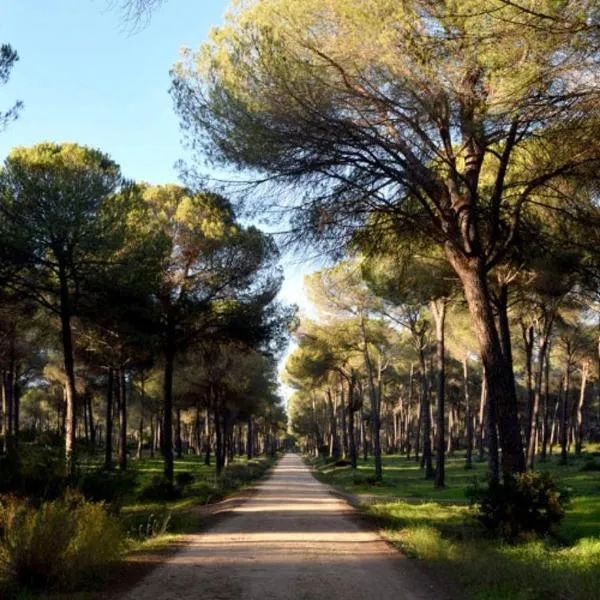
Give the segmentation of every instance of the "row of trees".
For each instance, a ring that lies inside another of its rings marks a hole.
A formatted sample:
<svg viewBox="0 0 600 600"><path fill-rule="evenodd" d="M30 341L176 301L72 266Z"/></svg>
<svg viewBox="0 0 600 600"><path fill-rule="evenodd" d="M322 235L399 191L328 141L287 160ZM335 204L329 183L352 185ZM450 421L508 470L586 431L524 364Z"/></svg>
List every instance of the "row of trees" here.
<svg viewBox="0 0 600 600"><path fill-rule="evenodd" d="M387 303L403 306L394 296L404 292L401 263L392 250L399 249L421 260L434 258L450 270L469 313L487 396L488 442L501 448L500 466L490 451L490 476L495 481L500 470L507 481L530 462L536 420L528 415L522 428L511 338L511 306L519 281L536 272L546 256L550 273L559 249L590 282L597 277L599 224L597 182L600 153L597 137L600 21L596 3L580 0L558 3L548 0L435 2L412 0L408 2L333 0L324 4L318 0L258 0L240 4L198 53L189 52L173 73L173 93L184 130L192 146L217 163L245 168L257 185L254 196L259 209L285 209L290 241L335 255L358 251L373 263L393 261L392 280L375 284L377 295ZM533 416L540 402L539 381L551 337L546 328L557 320L553 308L547 316L523 322L530 350L536 352L530 363ZM438 376L437 453L443 448L445 380ZM368 381L374 449L377 455L377 383ZM444 297L428 296L438 333L445 319ZM444 344L437 333L436 370L443 372ZM378 369L362 343L368 380ZM598 286L581 284L586 293L596 294Z"/></svg>
<svg viewBox="0 0 600 600"><path fill-rule="evenodd" d="M466 469L471 467L474 456L488 459L490 473L497 478L499 466L497 428L487 392L481 359L458 282L440 258L394 255L394 261L361 259L347 260L307 278L305 284L316 313L316 319L304 318L297 334L298 347L289 358L286 369L287 382L296 390L289 401L292 426L307 451L348 460L355 469L358 455L374 454L376 479L382 478L381 453L402 452L418 461L437 487L443 487L445 456L464 449ZM569 451L580 456L584 440L600 440L600 382L598 376L600 330L582 280L574 271L564 272L561 280L557 260L549 271L545 263L514 283L509 298L508 323L517 394L520 431L526 449L527 467L533 469L538 456L542 461L558 446L562 462L567 463Z"/></svg>
<svg viewBox="0 0 600 600"><path fill-rule="evenodd" d="M218 473L234 453L271 450L286 421L276 394L276 363L292 313L274 301L282 279L277 265L278 253L272 239L254 227L240 225L229 202L219 195L192 191L176 185L150 186L126 181L119 168L104 152L74 144L43 143L30 148L14 148L0 170L0 273L2 294L0 358L2 373L2 429L5 452L16 451L24 429L30 436L53 430L64 438L64 460L67 473L75 470L77 440L85 440L92 450L103 443L107 469L113 465L113 449L118 445L120 468L126 468L130 443L137 437L139 455L144 447L163 452L166 478L172 483L174 453L189 447L208 456L214 449Z"/></svg>

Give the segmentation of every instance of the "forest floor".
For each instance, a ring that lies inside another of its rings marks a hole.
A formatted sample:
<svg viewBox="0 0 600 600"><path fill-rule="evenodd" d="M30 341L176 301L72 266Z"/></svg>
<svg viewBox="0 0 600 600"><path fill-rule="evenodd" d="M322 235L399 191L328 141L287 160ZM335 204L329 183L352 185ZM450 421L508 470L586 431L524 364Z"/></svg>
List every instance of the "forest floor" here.
<svg viewBox="0 0 600 600"><path fill-rule="evenodd" d="M229 515L201 533L186 536L186 544L145 577L126 594L119 597L125 600L183 600L201 597L207 600L248 599L264 600L307 599L348 600L370 598L397 600L442 600L460 597L441 590L440 586L415 568L415 564L396 551L358 517L359 513L345 502L332 496L329 488L316 480L297 455L286 455L243 503L229 511Z"/></svg>
<svg viewBox="0 0 600 600"><path fill-rule="evenodd" d="M561 486L569 489L572 496L565 518L553 537L543 541L527 540L518 544L505 544L488 539L475 519L474 512L467 502L466 489L476 481L485 484L486 464L475 459L471 470L466 470L464 456L449 457L446 469L447 487L442 490L434 490L432 481L424 479L423 472L415 461L396 455L383 457L384 480L377 485L372 480L373 460L360 460L357 471L322 460L311 461L319 479L352 496L361 506L362 511L377 522L383 535L408 555L419 559L464 589L467 596L480 600L597 600L600 586L600 448L591 445L580 459L571 458L567 466L559 466L557 455L537 464L537 470L551 472Z"/></svg>

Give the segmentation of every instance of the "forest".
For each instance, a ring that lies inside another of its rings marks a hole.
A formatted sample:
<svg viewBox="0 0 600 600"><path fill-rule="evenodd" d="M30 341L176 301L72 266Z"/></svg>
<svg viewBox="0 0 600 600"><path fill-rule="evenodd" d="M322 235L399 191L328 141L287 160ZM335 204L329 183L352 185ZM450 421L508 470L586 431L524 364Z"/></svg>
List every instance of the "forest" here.
<svg viewBox="0 0 600 600"><path fill-rule="evenodd" d="M171 94L185 143L195 157L184 174L190 186L130 181L105 151L77 144L46 142L12 149L0 169L0 367L2 371L2 455L0 459L0 585L69 588L115 558L75 528L58 562L41 558L68 510L94 523L121 548L146 542L175 515L175 531L195 530L184 507L221 498L265 473L281 450L296 448L318 476L368 515L403 553L433 563L474 598L595 598L600 578L600 193L600 13L597 3L585 0L509 0L434 2L427 0L242 0L197 50L186 50L171 72ZM303 280L310 306L300 311L279 301L282 253L298 256L319 266ZM0 83L6 83L19 56L6 44L0 54ZM123 3L136 18L152 17L161 1ZM8 127L21 109L19 102L0 115L0 125ZM279 379L292 390L285 410L278 391ZM279 229L268 234L251 223L260 218ZM225 169L233 173L228 184L209 176ZM294 342L280 375L279 366L290 340ZM156 506L171 512L155 520Z"/></svg>

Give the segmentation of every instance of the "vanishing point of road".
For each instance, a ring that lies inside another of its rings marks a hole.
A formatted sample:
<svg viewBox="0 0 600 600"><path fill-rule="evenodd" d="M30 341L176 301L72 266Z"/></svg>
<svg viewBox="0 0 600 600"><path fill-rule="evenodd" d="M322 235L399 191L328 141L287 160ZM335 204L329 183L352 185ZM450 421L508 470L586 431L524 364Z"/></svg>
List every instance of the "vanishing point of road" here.
<svg viewBox="0 0 600 600"><path fill-rule="evenodd" d="M189 544L151 572L122 598L129 600L406 600L441 600L448 596L429 586L428 578L416 570L413 564L382 540L376 532L362 524L354 509L344 501L333 496L327 486L317 481L296 454L286 454L274 468L269 477L258 485L255 493L207 531L189 537Z"/></svg>

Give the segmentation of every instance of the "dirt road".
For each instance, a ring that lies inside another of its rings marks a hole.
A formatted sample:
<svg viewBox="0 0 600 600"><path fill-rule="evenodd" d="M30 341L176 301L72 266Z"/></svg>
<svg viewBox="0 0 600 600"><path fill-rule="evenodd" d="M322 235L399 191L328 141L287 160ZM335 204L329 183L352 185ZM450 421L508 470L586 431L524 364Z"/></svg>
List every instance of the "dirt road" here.
<svg viewBox="0 0 600 600"><path fill-rule="evenodd" d="M257 492L209 531L190 537L190 544L153 571L125 596L124 600L228 600L232 599L255 600L281 599L298 600L424 600L445 598L438 590L434 591L416 574L414 565L391 548L374 532L362 526L353 509L330 494L327 487L313 478L309 470L297 455L286 455L273 470L270 477L260 484Z"/></svg>

